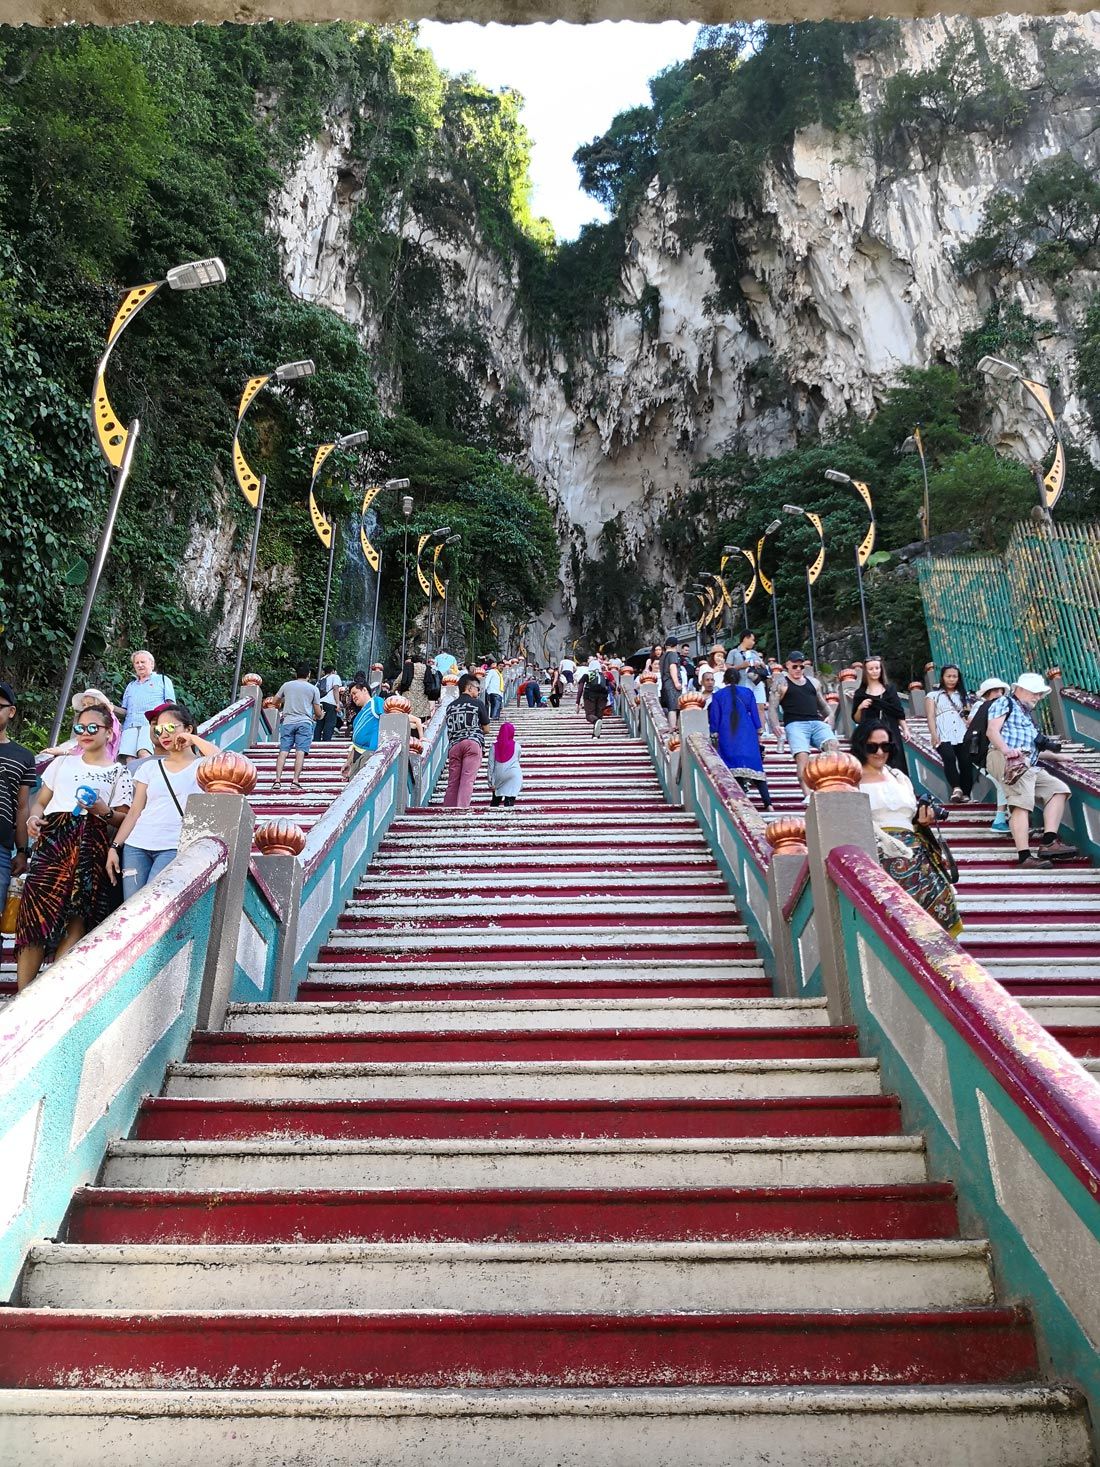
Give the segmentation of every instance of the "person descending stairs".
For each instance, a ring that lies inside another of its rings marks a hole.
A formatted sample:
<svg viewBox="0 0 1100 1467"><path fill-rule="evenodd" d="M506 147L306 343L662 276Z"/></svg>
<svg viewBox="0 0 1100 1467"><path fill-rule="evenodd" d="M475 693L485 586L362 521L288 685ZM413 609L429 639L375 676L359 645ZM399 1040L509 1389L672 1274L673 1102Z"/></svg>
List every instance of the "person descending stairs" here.
<svg viewBox="0 0 1100 1467"><path fill-rule="evenodd" d="M62 1237L31 1250L18 1305L0 1314L0 1456L24 1466L312 1463L455 1467L654 1467L658 1464L909 1464L929 1458L976 1467L1082 1467L1090 1460L1083 1409L1073 1392L1043 1383L1027 1309L998 1301L987 1243L961 1236L951 1182L929 1177L926 1155L851 1029L830 1026L822 1001L777 1000L709 851L689 817L664 805L643 748L609 717L601 742L568 706L517 714L526 782L517 806L490 810L483 772L471 812L415 809L395 822L293 1003L234 1006L224 1032L202 1033L72 1205Z"/></svg>

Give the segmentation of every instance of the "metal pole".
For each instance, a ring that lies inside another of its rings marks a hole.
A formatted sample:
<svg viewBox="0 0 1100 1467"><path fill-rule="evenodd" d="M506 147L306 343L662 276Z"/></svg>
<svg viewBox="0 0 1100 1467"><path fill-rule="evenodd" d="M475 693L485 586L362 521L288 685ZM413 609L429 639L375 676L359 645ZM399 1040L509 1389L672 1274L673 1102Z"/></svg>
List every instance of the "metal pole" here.
<svg viewBox="0 0 1100 1467"><path fill-rule="evenodd" d="M403 667L405 662L409 577L408 546L408 517L405 521L403 554L404 564L404 579L402 625L401 659Z"/></svg>
<svg viewBox="0 0 1100 1467"><path fill-rule="evenodd" d="M373 614L369 647L367 675L368 689L370 686L378 615L381 575L381 563L382 553L380 548L378 568L376 572L376 583Z"/></svg>
<svg viewBox="0 0 1100 1467"><path fill-rule="evenodd" d="M772 603L775 638L776 648L775 655L777 663L782 663L778 614L777 603L777 595L774 580L773 582Z"/></svg>
<svg viewBox="0 0 1100 1467"><path fill-rule="evenodd" d="M243 600L233 683L233 699L238 698L242 671L247 619L252 597L253 586L266 484L266 475L261 475L256 508L245 592Z"/></svg>
<svg viewBox="0 0 1100 1467"><path fill-rule="evenodd" d="M816 670L817 664L817 655L816 634L813 605L812 584L809 574L809 570L807 567L806 576L807 593L808 599L810 640L811 650L811 662Z"/></svg>
<svg viewBox="0 0 1100 1467"><path fill-rule="evenodd" d="M121 463L115 475L112 493L93 564L89 574L83 607L65 673L58 703L51 729L49 742L52 747L57 743L68 705L94 601L110 547L123 493L129 476L140 429L140 421L135 419L128 425L128 436Z"/></svg>
<svg viewBox="0 0 1100 1467"><path fill-rule="evenodd" d="M429 584L425 654L426 662L430 662L432 643L432 599L434 587L434 566L429 580Z"/></svg>
<svg viewBox="0 0 1100 1467"><path fill-rule="evenodd" d="M448 650L448 614L449 592L449 576L444 582L443 615L442 635L440 645L443 650Z"/></svg>
<svg viewBox="0 0 1100 1467"><path fill-rule="evenodd" d="M742 587L741 598L744 630L747 634L750 629L748 609L748 605L744 597L744 590Z"/></svg>
<svg viewBox="0 0 1100 1467"><path fill-rule="evenodd" d="M855 556L863 635L865 658L871 656L867 612L862 569L857 546Z"/></svg>
<svg viewBox="0 0 1100 1467"><path fill-rule="evenodd" d="M336 544L336 527L333 523L330 539L326 585L318 661L317 681L319 682L323 672L324 650L328 623Z"/></svg>

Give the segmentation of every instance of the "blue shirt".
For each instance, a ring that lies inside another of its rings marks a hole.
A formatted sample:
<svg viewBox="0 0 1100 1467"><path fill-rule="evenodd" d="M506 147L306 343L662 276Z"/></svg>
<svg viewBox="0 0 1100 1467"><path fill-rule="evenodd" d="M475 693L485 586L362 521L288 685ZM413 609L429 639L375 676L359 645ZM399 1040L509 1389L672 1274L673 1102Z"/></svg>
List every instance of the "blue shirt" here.
<svg viewBox="0 0 1100 1467"><path fill-rule="evenodd" d="M1028 710L1013 697L1005 695L995 700L989 711L988 720L1004 717L1005 721L1000 730L1001 739L1009 749L1024 749L1029 755L1029 764L1037 763L1038 756L1035 746L1038 729Z"/></svg>
<svg viewBox="0 0 1100 1467"><path fill-rule="evenodd" d="M379 738L380 720L383 710L383 699L376 695L358 711L353 723L352 730L352 742L357 752L377 751Z"/></svg>
<svg viewBox="0 0 1100 1467"><path fill-rule="evenodd" d="M123 729L145 729L148 724L144 714L163 703L175 701L176 696L171 679L162 674L154 672L144 681L134 679L126 686L120 705L126 712Z"/></svg>

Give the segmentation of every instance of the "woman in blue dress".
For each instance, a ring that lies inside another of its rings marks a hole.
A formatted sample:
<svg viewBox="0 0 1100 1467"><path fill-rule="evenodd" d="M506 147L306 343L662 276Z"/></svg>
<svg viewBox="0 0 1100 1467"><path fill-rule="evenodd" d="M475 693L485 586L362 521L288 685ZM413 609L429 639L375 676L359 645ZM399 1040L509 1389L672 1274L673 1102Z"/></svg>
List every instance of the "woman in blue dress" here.
<svg viewBox="0 0 1100 1467"><path fill-rule="evenodd" d="M724 675L724 685L713 694L708 710L711 738L722 761L745 790L750 782L755 785L765 810L772 809L772 799L764 773L761 745L764 737L757 703L752 689L738 685L736 672L728 669Z"/></svg>

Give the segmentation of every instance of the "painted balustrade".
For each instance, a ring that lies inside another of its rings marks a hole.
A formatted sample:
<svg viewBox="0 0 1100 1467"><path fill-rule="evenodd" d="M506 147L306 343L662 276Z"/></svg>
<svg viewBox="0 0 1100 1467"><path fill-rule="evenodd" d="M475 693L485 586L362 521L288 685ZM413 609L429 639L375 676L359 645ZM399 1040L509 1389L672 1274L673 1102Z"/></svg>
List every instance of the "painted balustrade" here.
<svg viewBox="0 0 1100 1467"><path fill-rule="evenodd" d="M1062 687L1059 677L1057 690L1059 694L1062 712L1065 723L1065 736L1072 741L1083 744L1087 749L1100 750L1100 696L1077 688ZM1054 679L1048 675L1048 681L1055 687Z"/></svg>

